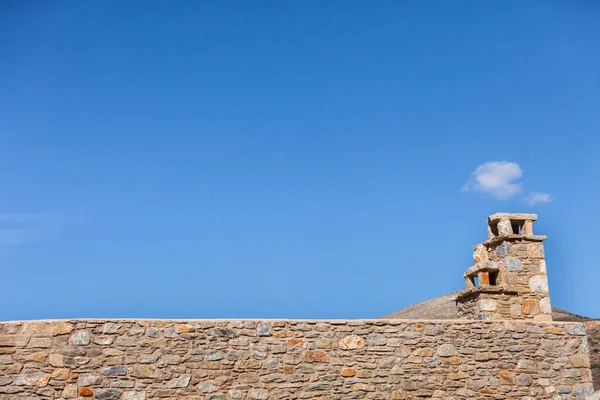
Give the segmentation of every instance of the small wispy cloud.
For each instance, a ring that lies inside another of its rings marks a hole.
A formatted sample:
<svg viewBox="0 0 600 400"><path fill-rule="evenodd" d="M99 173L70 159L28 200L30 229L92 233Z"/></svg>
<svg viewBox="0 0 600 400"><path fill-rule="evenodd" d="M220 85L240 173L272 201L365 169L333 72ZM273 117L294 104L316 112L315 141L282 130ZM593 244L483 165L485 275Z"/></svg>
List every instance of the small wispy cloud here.
<svg viewBox="0 0 600 400"><path fill-rule="evenodd" d="M533 192L524 198L525 203L529 205L536 205L538 204L551 202L553 200L551 195L547 193L537 192Z"/></svg>
<svg viewBox="0 0 600 400"><path fill-rule="evenodd" d="M523 192L524 186L520 181L523 176L523 170L516 162L500 161L490 161L480 165L474 170L469 179L462 189L464 191L472 191L484 193L494 198L501 200L507 200L513 197L519 193ZM534 205L551 202L553 200L550 194L542 192L531 192L521 199L528 205Z"/></svg>
<svg viewBox="0 0 600 400"><path fill-rule="evenodd" d="M4 249L15 246L42 240L48 235L48 233L54 230L57 219L55 215L47 213L0 213L0 249Z"/></svg>
<svg viewBox="0 0 600 400"><path fill-rule="evenodd" d="M508 199L512 197L521 190L522 186L518 181L524 173L518 163L503 161L491 161L478 166L472 174L470 179L463 187L463 191L473 191L485 193L495 198L503 200Z"/></svg>

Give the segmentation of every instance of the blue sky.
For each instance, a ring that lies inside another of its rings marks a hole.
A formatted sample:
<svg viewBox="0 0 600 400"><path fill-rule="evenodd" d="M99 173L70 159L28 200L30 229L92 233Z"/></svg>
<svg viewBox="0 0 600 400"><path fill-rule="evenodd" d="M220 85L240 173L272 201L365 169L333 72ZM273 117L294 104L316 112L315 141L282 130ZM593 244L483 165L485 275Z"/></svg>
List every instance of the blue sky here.
<svg viewBox="0 0 600 400"><path fill-rule="evenodd" d="M523 1L491 2L329 2L108 1L18 2L0 4L0 261L2 272L0 319L87 317L155 317L370 318L463 287L462 274L472 263L472 246L486 238L486 216L496 212L538 212L535 232L548 235L546 254L553 305L575 312L600 317L600 265L598 261L600 173L600 6L594 2Z"/></svg>

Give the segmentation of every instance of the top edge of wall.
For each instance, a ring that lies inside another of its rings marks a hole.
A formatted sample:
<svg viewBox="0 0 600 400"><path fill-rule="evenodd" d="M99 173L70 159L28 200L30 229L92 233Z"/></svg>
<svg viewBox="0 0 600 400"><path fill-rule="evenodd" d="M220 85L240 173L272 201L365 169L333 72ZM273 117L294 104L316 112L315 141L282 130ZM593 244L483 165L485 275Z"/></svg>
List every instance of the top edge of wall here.
<svg viewBox="0 0 600 400"><path fill-rule="evenodd" d="M582 324L591 323L595 325L600 322L592 320L588 321L543 321L521 320L476 320L454 319L385 319L381 318L367 319L296 319L274 318L239 318L241 319L230 318L185 319L143 318L64 318L62 319L15 320L0 321L0 324L23 323L31 323L36 322L43 323L62 322L60 321L73 322L79 321L84 322L141 322L150 321L154 322L159 321L167 322L184 323L205 322L209 321L220 322L242 322L247 321L274 322L272 321L283 322L334 323L370 323L379 325L392 324L403 324L407 323L420 324L442 323L445 324L489 324L506 322L510 323L539 325L556 324L566 325L571 324Z"/></svg>

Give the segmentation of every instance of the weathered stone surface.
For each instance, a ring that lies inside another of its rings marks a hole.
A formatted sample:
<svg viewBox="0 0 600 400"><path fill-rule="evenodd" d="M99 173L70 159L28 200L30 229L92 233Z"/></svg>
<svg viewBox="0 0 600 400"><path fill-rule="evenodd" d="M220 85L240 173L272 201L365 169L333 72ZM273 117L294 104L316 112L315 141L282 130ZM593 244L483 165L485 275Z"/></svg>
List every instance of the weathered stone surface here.
<svg viewBox="0 0 600 400"><path fill-rule="evenodd" d="M285 364L296 365L301 363L304 359L304 357L300 354L285 354L282 358L283 363Z"/></svg>
<svg viewBox="0 0 600 400"><path fill-rule="evenodd" d="M101 400L119 400L121 396L122 392L116 389L97 389L94 394L95 398Z"/></svg>
<svg viewBox="0 0 600 400"><path fill-rule="evenodd" d="M530 375L528 374L519 374L517 378L517 384L520 386L530 386L532 383L532 379Z"/></svg>
<svg viewBox="0 0 600 400"><path fill-rule="evenodd" d="M505 370L501 370L503 371L500 371L500 380L502 385L515 385L516 381L516 376L514 372Z"/></svg>
<svg viewBox="0 0 600 400"><path fill-rule="evenodd" d="M66 384L62 392L62 397L66 399L72 398L76 398L78 395L78 389L76 385L72 384Z"/></svg>
<svg viewBox="0 0 600 400"><path fill-rule="evenodd" d="M504 258L505 264L505 270L510 272L521 271L522 269L522 265L520 260L516 258L512 257L506 257Z"/></svg>
<svg viewBox="0 0 600 400"><path fill-rule="evenodd" d="M574 396L578 399L586 399L587 397L592 395L594 391L593 386L590 382L586 384L574 385L573 389L572 391Z"/></svg>
<svg viewBox="0 0 600 400"><path fill-rule="evenodd" d="M134 381L124 380L118 380L120 381L115 381L111 382L111 387L115 388L119 388L128 389L134 388L135 384L135 382Z"/></svg>
<svg viewBox="0 0 600 400"><path fill-rule="evenodd" d="M181 358L180 356L176 355L164 355L162 358L162 360L165 364L170 365L176 365L180 364Z"/></svg>
<svg viewBox="0 0 600 400"><path fill-rule="evenodd" d="M125 376L127 372L125 367L121 366L112 366L105 368L102 370L102 374L106 376Z"/></svg>
<svg viewBox="0 0 600 400"><path fill-rule="evenodd" d="M102 329L102 333L105 334L115 334L119 332L119 327L117 324L108 322L106 323L105 323Z"/></svg>
<svg viewBox="0 0 600 400"><path fill-rule="evenodd" d="M29 347L34 348L50 348L52 345L52 339L50 338L39 337L35 337L30 339L29 343Z"/></svg>
<svg viewBox="0 0 600 400"><path fill-rule="evenodd" d="M530 289L535 292L548 293L549 289L548 288L548 284L547 277L544 275L537 275L530 278L529 283Z"/></svg>
<svg viewBox="0 0 600 400"><path fill-rule="evenodd" d="M577 324L568 325L567 328L567 332L572 335L582 336L586 335L586 328L584 324L580 323L575 323Z"/></svg>
<svg viewBox="0 0 600 400"><path fill-rule="evenodd" d="M545 297L541 299L540 299L539 303L540 311L545 314L550 314L552 313L552 309L549 297Z"/></svg>
<svg viewBox="0 0 600 400"><path fill-rule="evenodd" d="M265 400L269 398L268 392L267 390L259 389L250 389L248 392L248 397L251 399L261 400Z"/></svg>
<svg viewBox="0 0 600 400"><path fill-rule="evenodd" d="M590 362L589 355L587 354L575 354L569 357L571 363L572 363L573 367L578 368L582 367L585 368L589 368L590 366Z"/></svg>
<svg viewBox="0 0 600 400"><path fill-rule="evenodd" d="M544 260L540 260L539 263L539 272L545 274L547 273L546 261Z"/></svg>
<svg viewBox="0 0 600 400"><path fill-rule="evenodd" d="M272 330L268 323L259 323L257 329L258 336L271 336L272 334Z"/></svg>
<svg viewBox="0 0 600 400"><path fill-rule="evenodd" d="M437 348L437 354L441 357L449 357L453 356L457 354L455 347L451 344L443 344Z"/></svg>
<svg viewBox="0 0 600 400"><path fill-rule="evenodd" d="M136 346L137 342L136 338L119 336L118 338L117 336L115 343L117 346L126 347L132 347Z"/></svg>
<svg viewBox="0 0 600 400"><path fill-rule="evenodd" d="M364 347L365 345L364 338L363 340L360 336L354 335L349 335L340 340L339 345L341 349L349 350L350 349L359 349Z"/></svg>
<svg viewBox="0 0 600 400"><path fill-rule="evenodd" d="M247 399L251 400L318 399L342 400L347 399L386 400L391 399L542 398L586 393L590 378L584 324L525 321L404 321L384 320L346 321L269 321L271 336L258 336L259 321L111 321L106 333L101 333L106 324L96 321L70 321L74 328L72 332L56 336L55 322L47 322L52 328L35 327L53 339L49 348L5 347L15 350L0 362L0 398L10 400L34 398L92 398L109 400L186 399L199 398L217 400ZM93 339L86 345L74 345L71 338L79 332L88 332L90 339L113 337L111 344L99 344ZM4 336L25 337L20 326ZM171 326L177 336L165 337L162 333ZM161 333L153 337L147 334L149 325ZM0 322L0 332L9 331ZM7 343L17 343L12 337Z"/></svg>
<svg viewBox="0 0 600 400"><path fill-rule="evenodd" d="M478 300L478 306L481 311L495 311L497 308L497 301L492 299L482 299Z"/></svg>
<svg viewBox="0 0 600 400"><path fill-rule="evenodd" d="M513 230L509 219L502 219L497 223L497 227L498 235L509 235L513 234Z"/></svg>
<svg viewBox="0 0 600 400"><path fill-rule="evenodd" d="M153 327L147 327L146 330L146 335L149 337L154 338L158 338L160 334L160 332L157 328ZM131 394L125 393L124 397L125 396L135 396L135 394ZM134 392L128 392L131 393L136 393Z"/></svg>
<svg viewBox="0 0 600 400"><path fill-rule="evenodd" d="M215 334L218 336L226 337L230 338L234 338L238 336L232 329L226 328L216 328L215 330Z"/></svg>
<svg viewBox="0 0 600 400"><path fill-rule="evenodd" d="M153 378L155 375L155 369L151 367L144 365L137 365L133 367L131 374L133 377L140 378Z"/></svg>
<svg viewBox="0 0 600 400"><path fill-rule="evenodd" d="M473 255L473 259L475 264L488 261L488 253L486 247L480 244L480 245L475 246L474 252Z"/></svg>
<svg viewBox="0 0 600 400"><path fill-rule="evenodd" d="M0 386L5 386L11 383L12 383L13 379L9 377L4 377L0 376Z"/></svg>
<svg viewBox="0 0 600 400"><path fill-rule="evenodd" d="M67 322L61 321L56 325L55 334L58 335L62 335L71 333L74 329L75 328L73 324Z"/></svg>
<svg viewBox="0 0 600 400"><path fill-rule="evenodd" d="M88 373L86 373L78 375L78 379L77 382L78 386L94 386L99 385L102 383L103 377L100 375Z"/></svg>
<svg viewBox="0 0 600 400"><path fill-rule="evenodd" d="M506 257L509 253L510 255L510 250L511 246L509 242L503 242L497 246L496 251L498 256L502 258L502 257Z"/></svg>
<svg viewBox="0 0 600 400"><path fill-rule="evenodd" d="M190 382L191 378L191 375L181 375L180 377L174 378L167 382L166 386L170 388L183 388L188 386Z"/></svg>
<svg viewBox="0 0 600 400"><path fill-rule="evenodd" d="M84 346L89 344L91 339L89 333L85 331L79 331L70 336L70 340L71 344L77 346Z"/></svg>
<svg viewBox="0 0 600 400"><path fill-rule="evenodd" d="M306 344L305 340L301 339L297 339L293 338L295 339L288 339L288 344L298 347L306 348Z"/></svg>
<svg viewBox="0 0 600 400"><path fill-rule="evenodd" d="M16 346L17 338L16 336L4 335L0 335L0 347L14 347Z"/></svg>
<svg viewBox="0 0 600 400"><path fill-rule="evenodd" d="M53 353L48 356L48 360L50 365L56 367L63 367L64 365L64 356L61 354Z"/></svg>
<svg viewBox="0 0 600 400"><path fill-rule="evenodd" d="M535 315L539 314L539 301L537 300L523 300L522 313L524 315Z"/></svg>
<svg viewBox="0 0 600 400"><path fill-rule="evenodd" d="M114 340L114 336L105 336L101 337L94 337L93 341L94 343L102 346L106 345L110 345L112 344Z"/></svg>
<svg viewBox="0 0 600 400"><path fill-rule="evenodd" d="M212 382L201 382L196 386L199 392L202 393L209 393L216 392L219 388L219 387L216 383Z"/></svg>
<svg viewBox="0 0 600 400"><path fill-rule="evenodd" d="M176 332L174 327L170 327L166 329L165 329L163 333L163 336L166 338L172 338L170 339L176 338L178 337L178 333Z"/></svg>
<svg viewBox="0 0 600 400"><path fill-rule="evenodd" d="M125 392L124 391L122 400L146 400L146 393L144 392L140 392L132 391L130 392Z"/></svg>
<svg viewBox="0 0 600 400"><path fill-rule="evenodd" d="M219 351L214 350L210 350L207 352L206 359L206 360L211 361L216 361L221 360L225 357L223 353ZM266 358L266 353L265 356Z"/></svg>
<svg viewBox="0 0 600 400"><path fill-rule="evenodd" d="M50 375L37 372L35 373L30 373L26 374L18 375L14 380L15 385L20 386L30 386L45 387L48 383L50 379Z"/></svg>
<svg viewBox="0 0 600 400"><path fill-rule="evenodd" d="M322 351L307 351L305 354L305 360L308 362L329 362L329 358L328 354Z"/></svg>

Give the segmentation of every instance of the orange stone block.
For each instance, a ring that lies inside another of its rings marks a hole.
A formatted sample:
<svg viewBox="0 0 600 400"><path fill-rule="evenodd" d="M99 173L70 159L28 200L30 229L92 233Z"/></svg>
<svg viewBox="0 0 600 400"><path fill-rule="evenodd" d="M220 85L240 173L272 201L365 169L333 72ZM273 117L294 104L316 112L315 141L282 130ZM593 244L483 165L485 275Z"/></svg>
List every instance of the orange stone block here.
<svg viewBox="0 0 600 400"><path fill-rule="evenodd" d="M563 328L556 326L547 326L543 328L545 333L556 334L565 334L565 332Z"/></svg>
<svg viewBox="0 0 600 400"><path fill-rule="evenodd" d="M83 397L91 397L93 393L91 389L87 387L80 387L79 390L79 395Z"/></svg>
<svg viewBox="0 0 600 400"><path fill-rule="evenodd" d="M326 353L319 351L307 351L305 355L305 360L309 362L329 362L329 357Z"/></svg>
<svg viewBox="0 0 600 400"><path fill-rule="evenodd" d="M343 368L341 371L341 375L344 377L352 377L356 375L356 371L354 369L350 368Z"/></svg>
<svg viewBox="0 0 600 400"><path fill-rule="evenodd" d="M364 348L365 344L364 340L360 337L356 335L349 335L344 338L339 342L340 348L345 350L352 349L359 349Z"/></svg>
<svg viewBox="0 0 600 400"><path fill-rule="evenodd" d="M537 300L524 300L523 303L522 309L522 313L525 315L532 315L539 314L540 312L539 305L539 301Z"/></svg>
<svg viewBox="0 0 600 400"><path fill-rule="evenodd" d="M294 367L290 365L284 365L283 368L283 373L287 375L289 375L293 373L294 371Z"/></svg>
<svg viewBox="0 0 600 400"><path fill-rule="evenodd" d="M69 377L69 370L66 368L56 368L52 373L52 377L56 379L67 380Z"/></svg>
<svg viewBox="0 0 600 400"><path fill-rule="evenodd" d="M490 284L489 272L488 271L484 271L480 273L480 285L487 286L491 285Z"/></svg>
<svg viewBox="0 0 600 400"><path fill-rule="evenodd" d="M288 344L298 347L304 347L305 345L305 341L302 339L289 339L288 342Z"/></svg>
<svg viewBox="0 0 600 400"><path fill-rule="evenodd" d="M501 384L506 385L514 385L516 381L515 373L514 373L510 371L505 370L500 372Z"/></svg>
<svg viewBox="0 0 600 400"><path fill-rule="evenodd" d="M462 362L462 360L460 358L456 357L446 357L442 358L442 360L443 363L455 365L463 363Z"/></svg>

